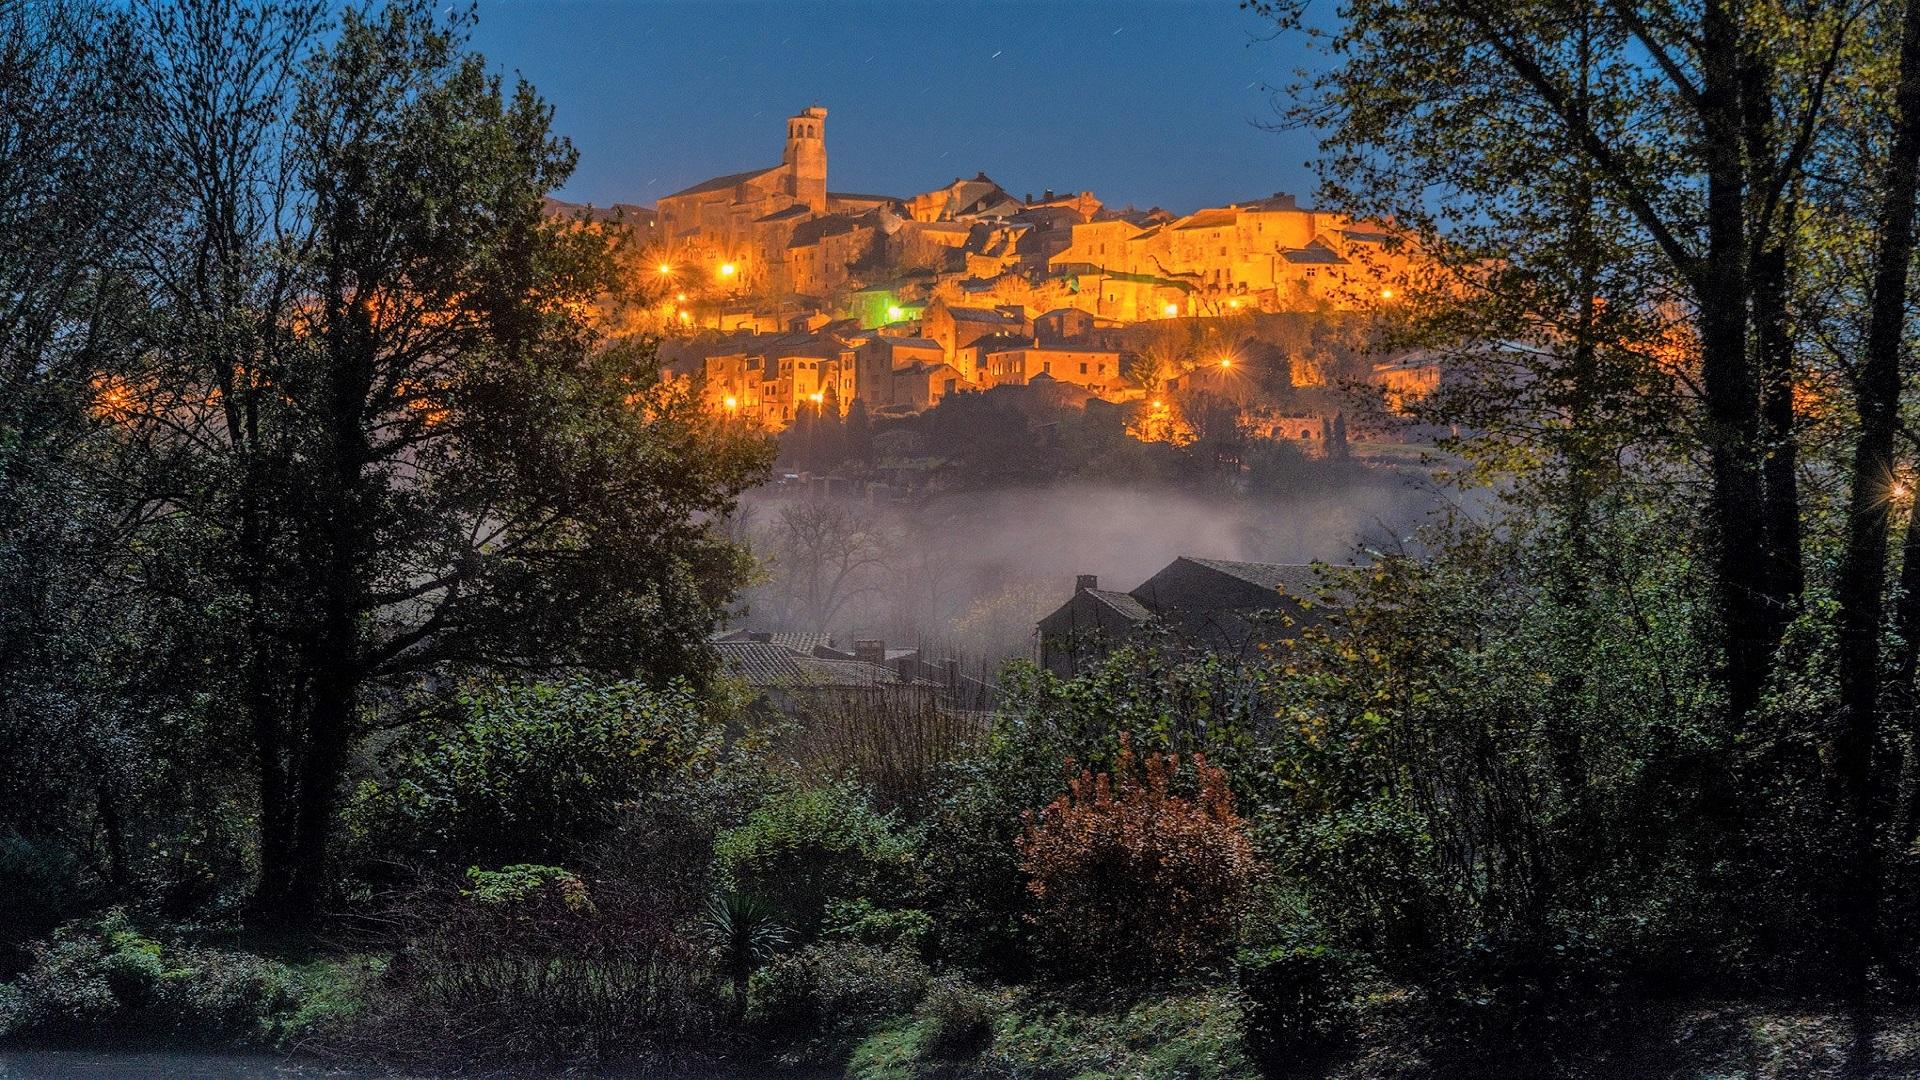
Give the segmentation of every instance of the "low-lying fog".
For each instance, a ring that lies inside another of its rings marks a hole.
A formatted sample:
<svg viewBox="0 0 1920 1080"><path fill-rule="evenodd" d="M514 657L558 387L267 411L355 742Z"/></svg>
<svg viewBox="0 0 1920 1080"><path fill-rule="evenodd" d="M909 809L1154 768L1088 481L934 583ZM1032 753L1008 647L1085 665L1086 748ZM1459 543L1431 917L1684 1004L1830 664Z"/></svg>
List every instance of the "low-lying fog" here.
<svg viewBox="0 0 1920 1080"><path fill-rule="evenodd" d="M870 502L858 496L820 496L778 487L749 494L736 527L763 562L763 579L747 591L745 611L735 624L752 630L831 632L843 649L855 638L885 638L890 645L923 644L983 662L1029 653L1034 623L1069 597L1077 574L1097 574L1101 588L1129 590L1179 555L1284 563L1360 561L1360 549L1401 547L1417 523L1441 502L1431 487L1406 474L1377 473L1350 484L1275 495L1198 494L1174 488L1073 484L1045 488L946 493L915 503Z"/></svg>

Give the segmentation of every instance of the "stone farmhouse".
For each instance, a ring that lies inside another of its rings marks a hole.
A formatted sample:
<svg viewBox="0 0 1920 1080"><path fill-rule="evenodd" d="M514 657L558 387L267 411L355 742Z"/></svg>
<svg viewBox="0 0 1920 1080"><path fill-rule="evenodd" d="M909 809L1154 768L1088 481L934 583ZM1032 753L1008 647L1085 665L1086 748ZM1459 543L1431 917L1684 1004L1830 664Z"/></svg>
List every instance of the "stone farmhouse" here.
<svg viewBox="0 0 1920 1080"><path fill-rule="evenodd" d="M1037 660L1044 669L1069 677L1125 644L1163 641L1176 647L1235 653L1292 636L1299 628L1323 618L1317 602L1322 590L1314 567L1307 565L1242 562L1181 556L1135 588L1124 592L1100 589L1097 575L1079 575L1072 598L1037 623Z"/></svg>

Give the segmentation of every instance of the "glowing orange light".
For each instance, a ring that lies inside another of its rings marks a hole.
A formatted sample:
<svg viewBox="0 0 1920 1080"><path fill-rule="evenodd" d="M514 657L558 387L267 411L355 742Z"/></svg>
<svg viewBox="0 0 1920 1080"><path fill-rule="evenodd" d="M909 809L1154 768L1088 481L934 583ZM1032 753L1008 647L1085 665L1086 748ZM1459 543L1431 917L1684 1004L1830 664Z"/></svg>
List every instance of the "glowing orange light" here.
<svg viewBox="0 0 1920 1080"><path fill-rule="evenodd" d="M729 395L724 400L725 407L730 410L738 409L738 400L736 397Z"/></svg>
<svg viewBox="0 0 1920 1080"><path fill-rule="evenodd" d="M689 312L683 309L678 312L678 318L681 323L688 323L692 320Z"/></svg>
<svg viewBox="0 0 1920 1080"><path fill-rule="evenodd" d="M680 302L685 302L687 298L687 293L681 292L676 294L676 300Z"/></svg>
<svg viewBox="0 0 1920 1080"><path fill-rule="evenodd" d="M1235 299L1229 301L1229 307L1235 309L1241 308L1241 301Z"/></svg>
<svg viewBox="0 0 1920 1080"><path fill-rule="evenodd" d="M811 400L816 403L822 403L824 399L824 392L816 392L811 395Z"/></svg>
<svg viewBox="0 0 1920 1080"><path fill-rule="evenodd" d="M1379 294L1382 299L1391 299L1394 294L1392 288L1382 288Z"/></svg>
<svg viewBox="0 0 1920 1080"><path fill-rule="evenodd" d="M1169 317L1177 316L1179 310L1178 304L1173 303L1166 303L1163 308L1163 314Z"/></svg>
<svg viewBox="0 0 1920 1080"><path fill-rule="evenodd" d="M668 263L663 262L657 265L657 272L662 275L668 275L672 273L672 266Z"/></svg>
<svg viewBox="0 0 1920 1080"><path fill-rule="evenodd" d="M737 271L736 265L730 262L721 264L718 270L720 277L733 277Z"/></svg>
<svg viewBox="0 0 1920 1080"><path fill-rule="evenodd" d="M1227 357L1222 357L1218 362L1219 366L1224 369L1231 367L1233 363L1232 359Z"/></svg>

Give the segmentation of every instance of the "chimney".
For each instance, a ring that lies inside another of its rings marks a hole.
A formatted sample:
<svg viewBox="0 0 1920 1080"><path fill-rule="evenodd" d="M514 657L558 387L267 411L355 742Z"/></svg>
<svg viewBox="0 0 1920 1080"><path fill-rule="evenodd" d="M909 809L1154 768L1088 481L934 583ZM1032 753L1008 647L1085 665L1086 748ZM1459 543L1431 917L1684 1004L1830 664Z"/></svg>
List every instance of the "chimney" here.
<svg viewBox="0 0 1920 1080"><path fill-rule="evenodd" d="M853 642L853 649L856 659L866 662L885 666L885 641L878 639L860 639Z"/></svg>
<svg viewBox="0 0 1920 1080"><path fill-rule="evenodd" d="M1075 593L1086 591L1098 589L1098 579L1096 574L1082 574L1076 577Z"/></svg>
<svg viewBox="0 0 1920 1080"><path fill-rule="evenodd" d="M1025 194L1024 199L1026 205L1032 205L1034 200L1031 192Z"/></svg>
<svg viewBox="0 0 1920 1080"><path fill-rule="evenodd" d="M1051 203L1054 199L1054 191L1051 189L1044 189L1043 201Z"/></svg>

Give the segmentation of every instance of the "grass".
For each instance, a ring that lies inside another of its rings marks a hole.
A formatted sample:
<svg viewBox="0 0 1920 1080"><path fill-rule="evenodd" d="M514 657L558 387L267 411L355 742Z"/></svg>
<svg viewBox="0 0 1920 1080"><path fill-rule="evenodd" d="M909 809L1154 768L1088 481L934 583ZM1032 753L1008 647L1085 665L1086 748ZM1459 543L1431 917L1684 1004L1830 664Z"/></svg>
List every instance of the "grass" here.
<svg viewBox="0 0 1920 1080"><path fill-rule="evenodd" d="M845 1071L857 1080L943 1080L960 1077L1039 1077L1078 1080L1226 1080L1257 1075L1240 1044L1238 1007L1230 992L1215 990L1155 997L1113 1012L1093 1011L1040 993L1002 991L991 1038L972 1061L945 1060L929 1051L934 1019L926 1016L901 1017L884 1025L855 1047Z"/></svg>

